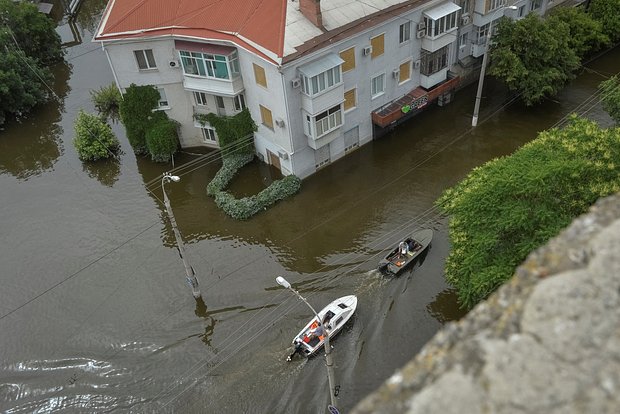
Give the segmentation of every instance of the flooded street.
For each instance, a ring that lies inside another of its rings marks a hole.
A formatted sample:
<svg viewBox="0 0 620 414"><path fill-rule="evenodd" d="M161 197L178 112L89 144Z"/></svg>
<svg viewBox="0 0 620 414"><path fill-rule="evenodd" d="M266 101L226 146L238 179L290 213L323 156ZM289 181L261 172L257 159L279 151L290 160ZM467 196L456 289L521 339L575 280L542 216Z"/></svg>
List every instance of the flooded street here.
<svg viewBox="0 0 620 414"><path fill-rule="evenodd" d="M487 79L478 128L470 130L476 84L459 92L447 108L431 108L381 139L368 144L303 181L300 193L247 221L236 221L223 214L206 194L206 186L221 165L217 157L184 152L174 160L181 182L165 185L186 247L186 255L196 272L205 302L193 300L162 202L160 175L173 167L134 156L121 125L112 126L123 146L120 161L92 165L80 162L73 146L73 124L79 110L94 111L89 92L114 81L103 51L90 40L105 0L85 0L76 31L83 42L67 48L66 64L56 66L54 90L60 100L44 105L22 122L7 124L0 134L0 333L0 411L11 413L49 412L65 408L68 412L323 413L330 400L323 357L285 361L293 337L311 317L310 310L291 293L276 284L275 276L284 276L318 310L339 296L356 294L359 308L345 329L332 341L339 411L346 412L418 352L443 324L462 316L454 294L444 281L443 264L449 250L446 219L433 204L443 190L461 180L473 167L513 151L536 136L537 132L561 123L574 110L609 126L610 120L601 109L595 94L598 83L620 70L620 47L593 61L556 99L530 110L509 101L503 88ZM398 277L385 277L375 270L382 255L405 235L424 227L436 231L430 250L408 271ZM255 163L245 167L230 189L238 196L253 194L279 175L273 168ZM67 41L75 37L66 23L58 30Z"/></svg>

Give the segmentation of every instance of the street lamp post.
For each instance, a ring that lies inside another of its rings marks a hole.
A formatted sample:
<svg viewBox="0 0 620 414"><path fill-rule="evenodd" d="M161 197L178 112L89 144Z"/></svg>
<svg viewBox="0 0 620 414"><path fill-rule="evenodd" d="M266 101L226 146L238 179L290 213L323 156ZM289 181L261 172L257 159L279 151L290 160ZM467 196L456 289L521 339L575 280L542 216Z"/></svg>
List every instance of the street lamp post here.
<svg viewBox="0 0 620 414"><path fill-rule="evenodd" d="M165 190L165 183L172 181L175 182L180 182L180 177L171 174L166 172L163 175L161 180L164 202L169 219L172 226L178 249L185 269L186 279L192 290L193 297L196 299L201 299L201 294L195 273L185 256L184 245L179 231L176 222L171 206L170 201Z"/></svg>
<svg viewBox="0 0 620 414"><path fill-rule="evenodd" d="M280 285L290 290L311 309L317 319L319 327L322 327L325 337L325 356L330 392L331 405L336 408L335 384L333 366L333 361L331 355L331 349L329 339L329 334L326 328L323 324L316 310L311 306L307 300L296 291L287 280L280 276L276 278L276 282Z"/></svg>
<svg viewBox="0 0 620 414"><path fill-rule="evenodd" d="M472 119L472 127L476 127L477 125L482 91L489 51L490 47L490 43L492 35L492 25L494 18L497 13L506 9L516 10L518 8L513 5L509 6L505 6L495 11L489 23L489 27L488 32L486 38L486 46L483 58L480 74L475 103L474 111Z"/></svg>

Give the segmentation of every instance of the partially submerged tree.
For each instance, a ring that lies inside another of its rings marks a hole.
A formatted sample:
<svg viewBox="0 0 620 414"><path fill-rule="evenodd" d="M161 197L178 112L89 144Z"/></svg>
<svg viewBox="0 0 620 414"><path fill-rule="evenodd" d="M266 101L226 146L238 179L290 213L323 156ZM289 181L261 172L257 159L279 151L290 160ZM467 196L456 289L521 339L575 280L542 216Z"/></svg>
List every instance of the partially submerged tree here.
<svg viewBox="0 0 620 414"><path fill-rule="evenodd" d="M556 235L576 217L586 211L597 199L620 191L620 129L602 129L592 121L573 117L569 125L562 129L553 129L540 133L538 138L524 146L512 155L493 160L475 169L460 183L444 192L437 203L444 212L450 215L450 237L452 248L446 264L446 276L449 283L457 288L460 304L469 308L492 293L496 288L513 275L515 269L529 253Z"/></svg>
<svg viewBox="0 0 620 414"><path fill-rule="evenodd" d="M110 83L110 85L101 87L98 91L91 91L91 97L97 111L101 116L114 122L118 121L120 117L119 109L122 98L121 94L116 85Z"/></svg>
<svg viewBox="0 0 620 414"><path fill-rule="evenodd" d="M76 135L73 142L80 159L84 161L94 161L111 157L117 152L120 147L119 141L112 131L109 125L98 116L86 113L81 109L74 125Z"/></svg>
<svg viewBox="0 0 620 414"><path fill-rule="evenodd" d="M599 89L601 93L601 100L603 108L617 124L620 124L620 77L616 75L605 81L600 84Z"/></svg>
<svg viewBox="0 0 620 414"><path fill-rule="evenodd" d="M178 128L178 123L169 119L161 119L152 126L146 133L146 142L148 150L152 160L158 162L169 162L179 147Z"/></svg>
<svg viewBox="0 0 620 414"><path fill-rule="evenodd" d="M613 43L620 41L620 0L591 0L589 6L588 11L594 19L599 21L602 25L603 31L610 39Z"/></svg>
<svg viewBox="0 0 620 414"><path fill-rule="evenodd" d="M0 125L4 123L7 118L20 116L28 112L37 105L46 102L52 95L49 86L53 78L49 65L62 59L62 55L60 38L55 31L55 22L44 14L40 13L35 5L25 2L16 2L9 0L0 0L0 67Z"/></svg>
<svg viewBox="0 0 620 414"><path fill-rule="evenodd" d="M135 154L144 154L148 153L146 141L146 134L153 124L162 119L167 118L166 114L160 111L154 111L157 107L159 99L159 93L154 87L149 85L143 86L138 86L132 83L127 89L120 103L120 117L122 122L125 127L128 139L133 149Z"/></svg>
<svg viewBox="0 0 620 414"><path fill-rule="evenodd" d="M554 20L568 25L569 31L568 41L569 45L575 52L579 58L583 58L587 53L595 52L603 46L607 45L610 41L609 37L604 33L601 22L593 18L581 8L569 7L557 7L552 9L551 13L547 21L553 28Z"/></svg>
<svg viewBox="0 0 620 414"><path fill-rule="evenodd" d="M491 52L491 62L490 73L505 82L509 89L520 94L522 99L528 106L537 103L547 96L555 95L566 82L574 77L574 72L580 65L580 60L575 50L571 46L570 39L570 26L558 19L548 22L543 21L536 13L532 13L523 19L516 21L502 18L497 29L497 34L492 38L495 42Z"/></svg>

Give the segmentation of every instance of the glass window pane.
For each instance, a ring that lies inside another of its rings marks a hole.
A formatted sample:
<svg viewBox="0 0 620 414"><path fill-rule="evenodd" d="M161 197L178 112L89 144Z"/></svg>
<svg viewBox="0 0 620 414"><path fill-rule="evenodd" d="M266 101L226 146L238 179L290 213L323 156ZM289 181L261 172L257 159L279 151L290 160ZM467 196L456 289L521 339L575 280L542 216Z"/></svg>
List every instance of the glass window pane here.
<svg viewBox="0 0 620 414"><path fill-rule="evenodd" d="M156 66L154 57L153 52L151 49L147 49L149 50L145 50L146 54L147 61L149 66L149 68L155 68Z"/></svg>

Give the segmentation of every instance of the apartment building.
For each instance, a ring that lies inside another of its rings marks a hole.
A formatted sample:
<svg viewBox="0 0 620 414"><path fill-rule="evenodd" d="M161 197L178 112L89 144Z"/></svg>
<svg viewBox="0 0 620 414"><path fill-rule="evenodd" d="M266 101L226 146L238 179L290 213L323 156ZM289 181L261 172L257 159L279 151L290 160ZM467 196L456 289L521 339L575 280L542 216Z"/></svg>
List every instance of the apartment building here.
<svg viewBox="0 0 620 414"><path fill-rule="evenodd" d="M93 41L101 42L119 89L123 90L132 84L155 86L160 93L159 109L180 123L180 138L182 147L204 146L218 148L218 138L215 129L197 122L194 115L207 112L232 116L247 107L259 127L254 137L257 155L283 172L304 178L376 137L435 102L442 105L448 102L459 85L464 60L476 58L484 53L486 34L503 14L517 19L532 11L544 13L547 0L519 0L517 10L506 9L506 0L365 0L190 0L178 3L161 0L110 0Z"/></svg>

